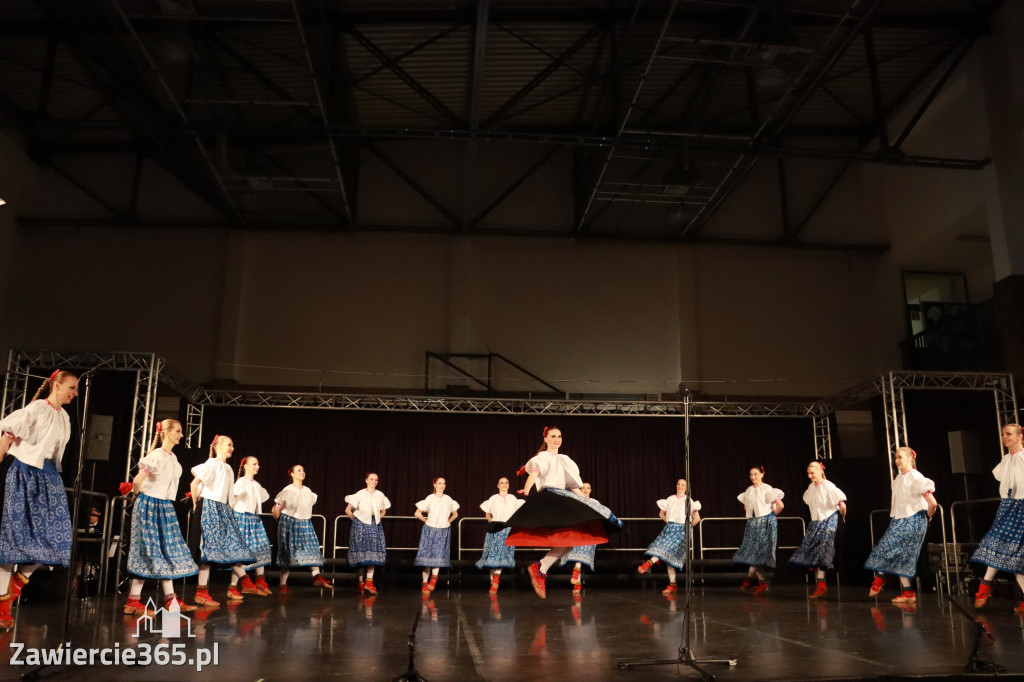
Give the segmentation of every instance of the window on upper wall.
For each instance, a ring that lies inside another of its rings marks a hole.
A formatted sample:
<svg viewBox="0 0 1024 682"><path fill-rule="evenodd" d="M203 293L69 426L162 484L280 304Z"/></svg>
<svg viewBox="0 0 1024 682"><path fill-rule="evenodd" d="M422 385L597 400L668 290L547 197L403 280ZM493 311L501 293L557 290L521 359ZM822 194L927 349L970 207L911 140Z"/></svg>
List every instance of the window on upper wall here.
<svg viewBox="0 0 1024 682"><path fill-rule="evenodd" d="M967 312L969 308L968 301L966 276L962 273L926 272L903 272L905 298L909 338L913 337L929 328L950 320Z"/></svg>

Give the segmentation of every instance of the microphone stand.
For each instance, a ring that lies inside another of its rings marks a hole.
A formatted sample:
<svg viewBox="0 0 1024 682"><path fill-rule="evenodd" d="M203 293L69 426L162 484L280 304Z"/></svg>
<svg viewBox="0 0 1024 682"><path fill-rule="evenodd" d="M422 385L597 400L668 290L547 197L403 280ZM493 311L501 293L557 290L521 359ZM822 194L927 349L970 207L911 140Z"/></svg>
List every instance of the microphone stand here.
<svg viewBox="0 0 1024 682"><path fill-rule="evenodd" d="M59 644L56 650L63 652L64 647L70 644L67 639L71 618L72 589L75 577L74 562L78 545L78 522L82 489L82 478L86 449L86 429L91 381L91 374L96 370L89 370L79 376L80 384L85 386L82 392L78 464L72 492L70 560L65 585L64 617ZM42 671L54 664L45 664L26 672L19 677L23 680L38 680ZM62 652L58 660L64 656Z"/></svg>
<svg viewBox="0 0 1024 682"><path fill-rule="evenodd" d="M686 543L685 554L684 626L682 640L679 647L677 658L671 659L636 661L619 663L618 668L628 670L637 667L663 665L684 665L691 668L704 680L714 680L715 676L702 668L700 664L724 664L735 667L738 663L738 659L699 659L695 657L691 644L691 606L693 586L692 559L693 530L692 521L692 488L690 488L690 433L691 399L690 393L687 389L684 398L684 440L685 476L687 483L687 495L685 503L685 533Z"/></svg>

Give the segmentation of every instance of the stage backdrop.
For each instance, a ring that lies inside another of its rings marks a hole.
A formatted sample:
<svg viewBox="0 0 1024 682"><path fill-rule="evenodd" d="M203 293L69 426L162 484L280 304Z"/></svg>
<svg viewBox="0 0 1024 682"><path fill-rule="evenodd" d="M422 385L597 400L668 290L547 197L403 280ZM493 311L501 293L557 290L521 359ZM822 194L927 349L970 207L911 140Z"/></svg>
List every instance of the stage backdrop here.
<svg viewBox="0 0 1024 682"><path fill-rule="evenodd" d="M544 426L558 426L565 436L562 451L577 461L584 479L593 485L593 495L622 517L657 517L656 500L674 493L675 482L684 472L684 422L676 418L488 416L241 408L208 408L205 413L204 442L219 434L231 435L236 445L234 466L247 454L261 458L260 482L274 495L288 483L287 470L295 462L307 470L306 484L320 496L315 512L332 519L345 511L344 496L363 488L365 473L372 469L381 475L380 489L392 500L392 515L412 515L415 502L430 494L432 477L442 475L448 479L447 493L461 504L460 516L483 516L478 505L496 491L497 478L509 475L514 491L526 481L513 475L541 446ZM812 426L808 419L693 419L691 443L691 481L695 497L704 504L704 516L742 516L744 510L735 497L749 485L747 470L756 463L767 468L766 481L788 493L786 514L804 515L801 494L806 485L805 465L813 456ZM630 524L611 546L644 545L658 533L661 524ZM394 524L390 546L416 545L418 523ZM466 545L481 546L482 523L466 526ZM716 539L715 544L737 545L743 532L741 526Z"/></svg>

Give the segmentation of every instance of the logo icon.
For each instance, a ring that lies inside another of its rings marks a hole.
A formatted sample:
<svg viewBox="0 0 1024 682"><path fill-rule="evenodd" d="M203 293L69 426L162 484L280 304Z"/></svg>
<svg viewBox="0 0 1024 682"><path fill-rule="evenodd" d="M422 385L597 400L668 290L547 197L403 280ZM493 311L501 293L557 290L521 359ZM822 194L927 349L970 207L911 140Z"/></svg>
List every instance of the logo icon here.
<svg viewBox="0 0 1024 682"><path fill-rule="evenodd" d="M172 600L169 609L162 607L156 608L151 597L146 604L146 613L138 617L136 621L136 632L132 635L135 639L145 635L153 635L165 638L177 638L182 636L182 621L186 622L184 630L187 637L191 638L195 637L191 627L191 619L181 614L177 599ZM148 615L151 610L154 616Z"/></svg>

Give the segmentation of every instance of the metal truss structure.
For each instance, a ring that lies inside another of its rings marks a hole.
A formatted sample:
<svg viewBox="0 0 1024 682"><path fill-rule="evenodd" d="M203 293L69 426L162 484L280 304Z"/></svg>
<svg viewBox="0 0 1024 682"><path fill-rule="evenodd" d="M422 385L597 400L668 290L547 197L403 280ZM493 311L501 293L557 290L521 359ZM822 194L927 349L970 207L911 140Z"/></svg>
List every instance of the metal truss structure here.
<svg viewBox="0 0 1024 682"><path fill-rule="evenodd" d="M60 368L84 371L98 369L136 372L131 442L126 470L126 477L145 450L152 435L158 383L166 386L186 400L185 436L190 448L201 441L205 407L235 407L382 411L451 414L559 415L686 418L687 401L647 401L604 399L569 399L386 395L373 395L333 392L269 391L247 390L228 391L202 388L168 367L164 358L152 353L12 350L3 390L3 409L5 414L25 404L31 368ZM998 373L891 372L817 402L726 401L689 401L689 415L696 418L811 418L817 459L832 458L831 414L882 395L887 443L890 451L908 442L904 405L906 390L953 390L992 391L997 427L1017 420L1017 401L1012 374Z"/></svg>
<svg viewBox="0 0 1024 682"><path fill-rule="evenodd" d="M815 441L817 458L831 457L831 438L828 425L820 426L818 422L838 410L857 405L878 395L882 396L887 444L889 452L908 444L908 432L905 415L905 391L914 390L992 391L994 400L997 433L1005 423L1017 422L1017 401L1013 376L1005 373L968 372L961 373L921 372L891 372L821 401L815 416ZM890 458L889 465L891 475L893 465Z"/></svg>
<svg viewBox="0 0 1024 682"><path fill-rule="evenodd" d="M775 0L684 0L534 3L501 3L484 0L352 3L312 0L233 3L210 0L7 0L0 4L0 129L13 129L28 142L30 156L78 189L97 209L94 217L74 224L153 226L183 223L156 218L140 204L143 168L156 163L221 215L213 224L239 228L406 231L458 234L520 234L520 226L488 219L521 188L569 157L574 213L563 225L526 232L536 236L640 239L795 247L885 249L846 234L847 244L819 244L805 238L805 229L850 168L861 162L949 170L981 170L989 159L919 155L905 142L987 28L999 0L939 0L896 4L873 0ZM762 159L777 183L780 229L745 240L714 233L708 221ZM368 166L385 168L393 185L423 205L428 216L402 220L367 205ZM100 190L75 168L82 156L120 154L134 161L133 182ZM490 188L474 178L491 141L520 142L527 153L521 166L508 165ZM459 185L443 193L421 169L426 144L464 165ZM797 187L805 175L796 159L834 162L821 170L828 182ZM41 213L18 216L25 226L67 225L68 219ZM814 200L799 206L796 198L806 193Z"/></svg>
<svg viewBox="0 0 1024 682"><path fill-rule="evenodd" d="M34 368L44 368L46 376L55 368L80 372L95 370L109 370L131 372L135 373L134 399L130 424L131 432L125 476L130 476L131 469L147 449L153 434L157 391L167 361L153 353L38 350L11 350L3 390L3 409L5 414L25 405L28 399L28 385ZM173 372L162 378L175 387Z"/></svg>

